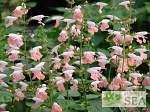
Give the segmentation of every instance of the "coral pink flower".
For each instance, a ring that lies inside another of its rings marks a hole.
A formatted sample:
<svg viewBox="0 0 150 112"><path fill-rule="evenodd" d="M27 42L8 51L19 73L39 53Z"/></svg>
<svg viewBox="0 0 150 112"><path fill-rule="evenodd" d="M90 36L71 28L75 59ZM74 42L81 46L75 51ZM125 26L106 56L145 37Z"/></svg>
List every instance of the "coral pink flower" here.
<svg viewBox="0 0 150 112"><path fill-rule="evenodd" d="M128 87L124 90L128 91L132 91L135 90L139 88L139 86L131 86L129 87Z"/></svg>
<svg viewBox="0 0 150 112"><path fill-rule="evenodd" d="M60 34L59 33L60 37L59 35L58 39L61 43L62 42L66 41L69 37L68 36L66 30L62 30Z"/></svg>
<svg viewBox="0 0 150 112"><path fill-rule="evenodd" d="M142 83L144 86L150 86L150 77L145 77L145 78Z"/></svg>
<svg viewBox="0 0 150 112"><path fill-rule="evenodd" d="M101 52L97 52L98 54L98 59L105 59L106 61L107 58L105 54Z"/></svg>
<svg viewBox="0 0 150 112"><path fill-rule="evenodd" d="M67 23L66 27L65 28L66 31L68 29L70 24L75 22L75 20L71 19L64 19L63 21Z"/></svg>
<svg viewBox="0 0 150 112"><path fill-rule="evenodd" d="M68 81L72 79L72 76L74 72L74 70L67 70L63 72L65 76L65 81Z"/></svg>
<svg viewBox="0 0 150 112"><path fill-rule="evenodd" d="M38 16L34 16L30 19L35 20L37 20L39 24L42 24L44 26L45 25L42 21L42 20L44 17L48 17L49 16L40 15L36 15Z"/></svg>
<svg viewBox="0 0 150 112"><path fill-rule="evenodd" d="M90 64L94 62L95 62L94 56L95 54L95 52L89 51L82 53L84 54L83 61L85 64L90 63Z"/></svg>
<svg viewBox="0 0 150 112"><path fill-rule="evenodd" d="M16 92L15 95L16 93L15 99L16 101L20 101L24 99L24 94L23 94L21 89L16 89L15 92Z"/></svg>
<svg viewBox="0 0 150 112"><path fill-rule="evenodd" d="M13 25L13 23L17 18L13 16L8 16L5 18L9 20L10 21L6 24L6 28Z"/></svg>
<svg viewBox="0 0 150 112"><path fill-rule="evenodd" d="M40 103L44 102L45 101L41 99L36 97L31 98L35 101L37 101L35 103L31 108L35 109L36 108L40 107Z"/></svg>
<svg viewBox="0 0 150 112"><path fill-rule="evenodd" d="M99 13L102 13L102 9L103 7L109 5L107 3L101 2L97 2L96 5L100 6L99 11Z"/></svg>
<svg viewBox="0 0 150 112"><path fill-rule="evenodd" d="M126 107L127 109L133 111L135 108L136 107Z"/></svg>
<svg viewBox="0 0 150 112"><path fill-rule="evenodd" d="M18 18L20 17L21 18L23 14L25 14L29 11L27 9L23 10L22 6L17 6L15 10L12 12L14 12L14 16Z"/></svg>
<svg viewBox="0 0 150 112"><path fill-rule="evenodd" d="M54 102L52 107L51 112L62 112L62 108L55 102Z"/></svg>
<svg viewBox="0 0 150 112"><path fill-rule="evenodd" d="M108 86L110 90L117 90L121 87L119 85L111 84Z"/></svg>
<svg viewBox="0 0 150 112"><path fill-rule="evenodd" d="M137 39L136 40L139 44L146 43L146 38L145 40L146 37L144 36L148 34L148 32L144 31L140 32L137 32L135 36L133 37ZM140 38L141 36L142 40Z"/></svg>
<svg viewBox="0 0 150 112"><path fill-rule="evenodd" d="M100 63L98 64L102 69L106 69L105 66L105 65L109 63L110 61L103 59L98 59L97 61Z"/></svg>
<svg viewBox="0 0 150 112"><path fill-rule="evenodd" d="M141 77L143 76L139 73L130 73L130 75L129 73L130 77L134 78L133 82L136 86L139 85L137 78L140 77Z"/></svg>
<svg viewBox="0 0 150 112"><path fill-rule="evenodd" d="M36 61L41 59L43 55L40 53L40 49L42 49L42 46L39 46L35 47L31 50L29 51L31 55L31 59L35 60Z"/></svg>
<svg viewBox="0 0 150 112"><path fill-rule="evenodd" d="M132 43L133 39L133 37L129 35L126 35L124 41L126 43Z"/></svg>
<svg viewBox="0 0 150 112"><path fill-rule="evenodd" d="M106 19L105 19L101 21L102 23L100 27L101 32L102 31L107 31L105 30L110 27L109 26L108 24L110 20Z"/></svg>
<svg viewBox="0 0 150 112"><path fill-rule="evenodd" d="M108 85L108 82L106 78L102 76L102 78L100 80L98 85L100 88L105 87Z"/></svg>
<svg viewBox="0 0 150 112"><path fill-rule="evenodd" d="M55 79L56 83L57 86L59 91L65 91L64 83L65 81L63 77L55 77L56 81Z"/></svg>
<svg viewBox="0 0 150 112"><path fill-rule="evenodd" d="M59 25L60 20L64 18L65 17L59 16L55 16L50 19L55 20L56 20L56 22L54 26L54 28L57 28Z"/></svg>
<svg viewBox="0 0 150 112"><path fill-rule="evenodd" d="M124 65L123 63L123 59L121 58L119 62L119 66L118 67L117 72L122 73L123 72L127 72L128 70L128 68L127 59L124 59Z"/></svg>
<svg viewBox="0 0 150 112"><path fill-rule="evenodd" d="M108 18L111 20L121 20L117 17L112 15L107 15L107 19Z"/></svg>
<svg viewBox="0 0 150 112"><path fill-rule="evenodd" d="M68 51L70 52L64 52L60 55L64 56L64 61L63 59L64 63L68 63L70 60L70 58L72 58L74 54L74 52L72 51Z"/></svg>
<svg viewBox="0 0 150 112"><path fill-rule="evenodd" d="M63 71L70 70L74 70L75 68L76 67L69 65L67 62L63 67L62 71L65 72Z"/></svg>
<svg viewBox="0 0 150 112"><path fill-rule="evenodd" d="M94 81L91 83L92 87L91 89L94 91L99 91L100 89L99 90L98 85L100 81Z"/></svg>
<svg viewBox="0 0 150 112"><path fill-rule="evenodd" d="M7 36L9 36L8 40L8 44L11 45L13 45L15 47L21 47L23 44L22 35L11 33Z"/></svg>
<svg viewBox="0 0 150 112"><path fill-rule="evenodd" d="M111 56L115 55L114 54L118 55L122 55L122 50L124 49L118 46L114 46L110 48L115 49L113 50L115 51L111 52Z"/></svg>
<svg viewBox="0 0 150 112"><path fill-rule="evenodd" d="M119 4L119 5L123 5L126 9L126 11L130 11L129 10L128 4L130 4L130 1L125 1L120 3Z"/></svg>
<svg viewBox="0 0 150 112"><path fill-rule="evenodd" d="M22 72L22 70L15 70L10 76L14 77L13 78L13 82L16 82L20 80L24 80L25 78L25 77Z"/></svg>
<svg viewBox="0 0 150 112"><path fill-rule="evenodd" d="M139 52L141 57L145 60L147 59L147 54L143 53L147 51L145 48L138 48L140 49L135 49L135 52Z"/></svg>
<svg viewBox="0 0 150 112"><path fill-rule="evenodd" d="M75 10L74 11L73 19L75 20L79 20L77 21L82 22L83 15L81 11L81 6L77 6Z"/></svg>
<svg viewBox="0 0 150 112"><path fill-rule="evenodd" d="M21 84L21 89L22 91L26 91L27 86L29 86L29 85L23 82L19 82L20 86Z"/></svg>
<svg viewBox="0 0 150 112"><path fill-rule="evenodd" d="M87 21L88 27L88 32L92 34L95 34L93 33L98 32L98 28L97 28L95 23L91 21Z"/></svg>
<svg viewBox="0 0 150 112"><path fill-rule="evenodd" d="M6 77L8 75L4 74L0 74L0 82L3 82L2 78Z"/></svg>
<svg viewBox="0 0 150 112"><path fill-rule="evenodd" d="M9 112L5 110L7 109L5 107L8 105L6 104L2 103L4 104L0 104L0 112Z"/></svg>
<svg viewBox="0 0 150 112"><path fill-rule="evenodd" d="M3 87L8 87L8 85L4 82L0 82L0 88Z"/></svg>
<svg viewBox="0 0 150 112"><path fill-rule="evenodd" d="M43 100L46 100L48 96L46 92L46 88L47 90L46 85L45 85L41 88L37 88L36 96L34 96Z"/></svg>
<svg viewBox="0 0 150 112"><path fill-rule="evenodd" d="M52 62L54 65L55 70L56 69L60 69L61 65L60 60L62 59L55 57L57 58L52 58L53 61Z"/></svg>
<svg viewBox="0 0 150 112"><path fill-rule="evenodd" d="M10 60L8 61L14 61L18 59L19 55L17 55L21 52L17 50L13 50L8 54L10 54L12 55L9 55L8 59Z"/></svg>
<svg viewBox="0 0 150 112"><path fill-rule="evenodd" d="M80 35L81 32L80 29L77 28L76 25L73 25L71 28L71 33L75 35L73 36L77 36Z"/></svg>
<svg viewBox="0 0 150 112"><path fill-rule="evenodd" d="M128 81L124 81L124 82L121 86L122 90L125 90L127 87L132 85L133 83Z"/></svg>
<svg viewBox="0 0 150 112"><path fill-rule="evenodd" d="M100 79L98 78L102 76L100 72L101 68L102 67L93 67L91 68L90 68L87 70L90 74L91 72L91 79L96 80Z"/></svg>
<svg viewBox="0 0 150 112"><path fill-rule="evenodd" d="M33 80L37 78L37 79L42 80L46 77L41 73L41 68L31 68L30 71L32 71L34 74L33 79L32 77Z"/></svg>
<svg viewBox="0 0 150 112"><path fill-rule="evenodd" d="M113 42L115 43L118 42L116 43L120 42L124 42L122 41L124 40L122 35L121 32L117 31L115 31L112 33L116 36L113 38Z"/></svg>
<svg viewBox="0 0 150 112"><path fill-rule="evenodd" d="M5 68L8 63L4 61L0 61L0 71L3 72Z"/></svg>
<svg viewBox="0 0 150 112"><path fill-rule="evenodd" d="M72 90L78 90L78 88L77 83L78 85L78 80L74 79L72 80L71 80L70 84L74 84L70 87L71 89Z"/></svg>

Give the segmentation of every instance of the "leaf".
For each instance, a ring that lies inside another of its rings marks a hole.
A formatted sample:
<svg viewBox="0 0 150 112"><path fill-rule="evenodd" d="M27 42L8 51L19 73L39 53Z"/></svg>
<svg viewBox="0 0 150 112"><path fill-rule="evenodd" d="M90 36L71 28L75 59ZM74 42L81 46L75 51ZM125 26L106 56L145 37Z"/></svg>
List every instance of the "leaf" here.
<svg viewBox="0 0 150 112"><path fill-rule="evenodd" d="M104 53L106 56L110 56L110 55L109 51L108 51L104 49L98 48L97 51L100 52Z"/></svg>
<svg viewBox="0 0 150 112"><path fill-rule="evenodd" d="M57 103L64 109L68 109L66 108L73 107L76 103L75 102L70 100L64 100L66 99L62 100L57 100Z"/></svg>
<svg viewBox="0 0 150 112"><path fill-rule="evenodd" d="M91 40L92 44L93 42L95 46L97 46L104 41L104 37L106 37L104 33L96 33L95 35Z"/></svg>
<svg viewBox="0 0 150 112"><path fill-rule="evenodd" d="M73 97L77 97L81 96L80 92L75 90L68 90L69 96ZM62 94L65 96L67 96L67 92L66 92Z"/></svg>
<svg viewBox="0 0 150 112"><path fill-rule="evenodd" d="M150 90L150 86L145 86L145 89Z"/></svg>
<svg viewBox="0 0 150 112"><path fill-rule="evenodd" d="M0 96L8 96L12 97L15 96L11 93L4 91L0 91Z"/></svg>
<svg viewBox="0 0 150 112"><path fill-rule="evenodd" d="M8 96L0 96L0 101L1 103L6 102L11 102L12 101L12 97Z"/></svg>
<svg viewBox="0 0 150 112"><path fill-rule="evenodd" d="M25 102L23 101L18 101L20 102L16 101L15 103L15 107L17 111L18 112L25 112L26 108L25 107Z"/></svg>
<svg viewBox="0 0 150 112"><path fill-rule="evenodd" d="M26 5L27 6L32 8L36 6L38 4L35 2L27 2Z"/></svg>
<svg viewBox="0 0 150 112"><path fill-rule="evenodd" d="M54 10L61 12L65 12L66 11L64 7L58 7L56 8L51 8Z"/></svg>
<svg viewBox="0 0 150 112"><path fill-rule="evenodd" d="M88 96L87 94L87 99L91 99L100 98L100 95L96 95L90 94Z"/></svg>
<svg viewBox="0 0 150 112"><path fill-rule="evenodd" d="M54 101L64 92L60 91L62 92L58 92L54 95L53 96L53 101Z"/></svg>
<svg viewBox="0 0 150 112"><path fill-rule="evenodd" d="M145 7L148 12L150 13L150 6L146 5L146 7Z"/></svg>

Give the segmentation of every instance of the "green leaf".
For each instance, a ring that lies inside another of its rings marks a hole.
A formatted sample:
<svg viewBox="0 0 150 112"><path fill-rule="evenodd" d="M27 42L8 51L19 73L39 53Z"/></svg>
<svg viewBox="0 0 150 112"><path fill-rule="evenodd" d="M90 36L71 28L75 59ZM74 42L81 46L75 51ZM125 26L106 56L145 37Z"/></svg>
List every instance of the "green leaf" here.
<svg viewBox="0 0 150 112"><path fill-rule="evenodd" d="M0 96L0 101L1 103L6 102L11 102L12 101L12 97L8 96Z"/></svg>
<svg viewBox="0 0 150 112"><path fill-rule="evenodd" d="M51 9L61 12L65 12L66 11L64 7L58 7L56 8L51 8Z"/></svg>
<svg viewBox="0 0 150 112"><path fill-rule="evenodd" d="M100 98L100 95L96 95L90 94L88 96L87 94L87 99L91 99Z"/></svg>
<svg viewBox="0 0 150 112"><path fill-rule="evenodd" d="M150 86L145 86L145 89L150 90Z"/></svg>
<svg viewBox="0 0 150 112"><path fill-rule="evenodd" d="M15 96L11 93L4 91L0 91L0 96L8 96L12 97Z"/></svg>
<svg viewBox="0 0 150 112"><path fill-rule="evenodd" d="M145 7L148 12L150 13L150 6L146 5L146 7Z"/></svg>
<svg viewBox="0 0 150 112"><path fill-rule="evenodd" d="M69 96L73 97L77 97L81 96L80 92L75 90L68 90ZM67 92L66 92L62 94L65 96L67 96Z"/></svg>
<svg viewBox="0 0 150 112"><path fill-rule="evenodd" d="M38 4L35 2L27 2L26 5L27 6L32 8L36 6Z"/></svg>
<svg viewBox="0 0 150 112"><path fill-rule="evenodd" d="M57 103L64 109L70 108L74 106L76 103L75 102L70 100L64 100L66 99L62 100L57 100Z"/></svg>
<svg viewBox="0 0 150 112"><path fill-rule="evenodd" d="M98 48L97 51L100 52L104 53L106 56L110 56L110 55L109 51L108 51L104 49Z"/></svg>
<svg viewBox="0 0 150 112"><path fill-rule="evenodd" d="M15 104L15 108L17 112L25 112L26 111L25 102L23 101L18 101L20 102L16 101Z"/></svg>
<svg viewBox="0 0 150 112"><path fill-rule="evenodd" d="M58 92L54 95L53 96L53 101L54 101L64 92L60 91L62 92Z"/></svg>

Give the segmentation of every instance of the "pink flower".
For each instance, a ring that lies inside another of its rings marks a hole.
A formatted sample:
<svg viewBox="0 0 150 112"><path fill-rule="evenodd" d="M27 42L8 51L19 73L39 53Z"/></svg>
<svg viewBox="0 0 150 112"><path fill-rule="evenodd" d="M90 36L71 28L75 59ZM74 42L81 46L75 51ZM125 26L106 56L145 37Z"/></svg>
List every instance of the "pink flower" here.
<svg viewBox="0 0 150 112"><path fill-rule="evenodd" d="M39 64L34 67L36 68L31 68L30 71L31 71L35 74L34 75L32 79L34 80L36 78L40 80L42 80L46 77L42 74L41 69L42 69L44 64L46 63L44 62L43 62L39 63Z"/></svg>
<svg viewBox="0 0 150 112"><path fill-rule="evenodd" d="M23 82L19 82L19 83L21 86L21 91L26 91L27 86L29 86L29 85Z"/></svg>
<svg viewBox="0 0 150 112"><path fill-rule="evenodd" d="M119 61L119 65L117 71L117 72L122 73L123 72L127 72L129 68L128 69L127 59L124 59L124 63L123 65L123 60L122 57Z"/></svg>
<svg viewBox="0 0 150 112"><path fill-rule="evenodd" d="M85 64L90 63L90 64L94 62L95 62L94 56L95 54L95 52L89 51L82 53L84 54L83 61Z"/></svg>
<svg viewBox="0 0 150 112"><path fill-rule="evenodd" d="M105 59L106 61L107 58L105 54L101 52L97 52L98 54L98 59Z"/></svg>
<svg viewBox="0 0 150 112"><path fill-rule="evenodd" d="M83 15L81 11L81 6L77 6L75 10L74 11L73 19L75 20L79 20L77 21L82 22Z"/></svg>
<svg viewBox="0 0 150 112"><path fill-rule="evenodd" d="M46 100L48 96L46 92L46 88L47 89L45 84L44 83L42 88L37 88L36 96L34 97L39 98L43 100Z"/></svg>
<svg viewBox="0 0 150 112"><path fill-rule="evenodd" d="M5 68L8 63L4 61L0 61L0 71L3 72Z"/></svg>
<svg viewBox="0 0 150 112"><path fill-rule="evenodd" d="M121 33L122 32L116 31L115 31L112 33L116 36L113 38L113 42L115 43L118 42L116 43L121 42L123 43L124 38L123 37Z"/></svg>
<svg viewBox="0 0 150 112"><path fill-rule="evenodd" d="M74 70L75 68L76 67L69 65L67 62L63 67L62 71L65 72L63 71L70 70Z"/></svg>
<svg viewBox="0 0 150 112"><path fill-rule="evenodd" d="M36 108L40 107L40 103L44 102L45 101L41 99L36 97L31 98L35 101L37 101L35 103L31 108L35 109Z"/></svg>
<svg viewBox="0 0 150 112"><path fill-rule="evenodd" d="M20 80L24 80L25 78L25 77L22 72L22 70L15 70L10 76L14 77L13 78L13 82L16 82Z"/></svg>
<svg viewBox="0 0 150 112"><path fill-rule="evenodd" d="M64 63L68 63L70 60L70 58L72 58L74 54L74 52L72 51L68 51L70 52L64 52L60 55L64 56L64 61L63 59Z"/></svg>
<svg viewBox="0 0 150 112"><path fill-rule="evenodd" d="M50 19L55 20L56 20L56 24L55 22L54 28L57 28L59 25L59 21L65 17L59 16L55 16Z"/></svg>
<svg viewBox="0 0 150 112"><path fill-rule="evenodd" d="M101 2L97 2L96 5L100 6L99 11L99 13L102 13L102 9L103 7L109 5L107 3Z"/></svg>
<svg viewBox="0 0 150 112"><path fill-rule="evenodd" d="M114 47L110 47L115 50L111 53L111 56L115 55L114 54L118 55L122 55L122 50L124 49L118 46L112 46Z"/></svg>
<svg viewBox="0 0 150 112"><path fill-rule="evenodd" d="M61 65L60 60L62 59L55 57L57 58L52 58L53 61L52 62L54 65L55 70L56 69L60 69Z"/></svg>
<svg viewBox="0 0 150 112"><path fill-rule="evenodd" d="M141 77L143 76L139 73L130 73L130 75L129 73L130 77L134 78L133 82L136 86L139 85L137 78L140 77Z"/></svg>
<svg viewBox="0 0 150 112"><path fill-rule="evenodd" d="M103 69L105 69L105 65L109 63L110 61L103 59L98 59L97 61L100 63L98 65Z"/></svg>
<svg viewBox="0 0 150 112"><path fill-rule="evenodd" d="M121 20L117 17L112 15L107 15L107 19L108 18L111 20Z"/></svg>
<svg viewBox="0 0 150 112"><path fill-rule="evenodd" d="M43 55L40 53L40 49L42 49L42 46L39 46L35 47L31 50L29 51L31 55L31 59L35 60L36 61L41 59Z"/></svg>
<svg viewBox="0 0 150 112"><path fill-rule="evenodd" d="M95 91L99 91L100 89L99 90L98 85L100 81L94 81L90 84L92 85L92 90Z"/></svg>
<svg viewBox="0 0 150 112"><path fill-rule="evenodd" d="M51 112L62 112L62 108L55 102L54 102L52 107Z"/></svg>
<svg viewBox="0 0 150 112"><path fill-rule="evenodd" d="M147 59L147 54L143 53L147 51L145 48L138 48L140 49L135 49L135 52L139 52L141 57L145 60Z"/></svg>
<svg viewBox="0 0 150 112"><path fill-rule="evenodd" d="M5 18L9 20L10 21L6 24L6 28L13 25L13 23L17 18L13 16L8 16Z"/></svg>
<svg viewBox="0 0 150 112"><path fill-rule="evenodd" d="M142 83L144 86L150 86L150 77L145 77L145 78Z"/></svg>
<svg viewBox="0 0 150 112"><path fill-rule="evenodd" d="M98 28L96 27L95 23L91 21L87 21L88 27L88 32L92 34L95 34L93 33L98 32Z"/></svg>
<svg viewBox="0 0 150 112"><path fill-rule="evenodd" d="M78 85L78 80L74 79L72 80L71 80L70 84L74 84L70 87L71 89L72 90L78 90L78 88L77 83Z"/></svg>
<svg viewBox="0 0 150 112"><path fill-rule="evenodd" d="M25 14L29 11L26 9L24 9L24 11L22 6L17 6L15 10L12 12L14 12L14 16L18 18L20 17L21 18L23 14Z"/></svg>
<svg viewBox="0 0 150 112"><path fill-rule="evenodd" d="M34 16L30 19L35 20L37 20L39 24L42 24L44 26L45 25L42 21L42 20L44 17L48 17L49 16L40 15L36 15L38 16Z"/></svg>
<svg viewBox="0 0 150 112"><path fill-rule="evenodd" d="M20 101L24 99L24 94L23 94L21 89L16 89L15 92L16 92L15 95L16 93L15 100Z"/></svg>
<svg viewBox="0 0 150 112"><path fill-rule="evenodd" d="M66 41L69 37L68 36L66 30L62 30L60 34L59 33L60 37L59 35L58 39L61 43L62 42Z"/></svg>
<svg viewBox="0 0 150 112"><path fill-rule="evenodd" d="M125 43L132 43L133 39L133 37L129 35L126 35L125 37L125 41L124 39Z"/></svg>
<svg viewBox="0 0 150 112"><path fill-rule="evenodd" d="M0 82L3 82L2 78L4 78L8 75L4 74L0 74Z"/></svg>
<svg viewBox="0 0 150 112"><path fill-rule="evenodd" d="M76 25L73 25L71 28L71 32L75 37L79 35L80 35L81 32L80 29L77 28Z"/></svg>
<svg viewBox="0 0 150 112"><path fill-rule="evenodd" d="M72 79L72 76L74 72L74 70L67 70L63 72L65 76L65 81L68 81Z"/></svg>
<svg viewBox="0 0 150 112"><path fill-rule="evenodd" d="M8 85L4 82L0 82L0 88L3 87L8 87Z"/></svg>
<svg viewBox="0 0 150 112"><path fill-rule="evenodd" d="M66 27L65 28L66 31L68 29L70 24L75 22L75 20L71 19L64 19L63 21L67 23Z"/></svg>
<svg viewBox="0 0 150 112"><path fill-rule="evenodd" d="M7 36L9 36L8 40L8 44L11 45L13 45L15 47L21 47L23 44L22 35L11 33Z"/></svg>
<svg viewBox="0 0 150 112"><path fill-rule="evenodd" d="M137 89L138 88L140 87L138 86L131 86L129 87L128 87L124 90L128 91L132 91Z"/></svg>
<svg viewBox="0 0 150 112"><path fill-rule="evenodd" d="M8 61L14 61L18 59L19 57L19 55L17 55L21 52L17 50L12 50L9 54L12 54L10 55L9 55L8 59L10 60Z"/></svg>
<svg viewBox="0 0 150 112"><path fill-rule="evenodd" d="M105 30L110 27L109 26L108 24L110 20L106 19L105 19L101 21L102 23L100 29L102 31L107 31Z"/></svg>
<svg viewBox="0 0 150 112"><path fill-rule="evenodd" d="M1 104L0 105L0 112L9 112L5 110L7 109L6 108L7 104L3 104L5 103Z"/></svg>
<svg viewBox="0 0 150 112"><path fill-rule="evenodd" d="M119 5L123 5L126 9L126 11L130 11L129 10L128 4L130 4L130 1L125 1L120 3L119 4Z"/></svg>
<svg viewBox="0 0 150 112"><path fill-rule="evenodd" d="M107 79L103 76L102 77L100 80L98 85L100 88L105 87L109 84L108 83Z"/></svg>
<svg viewBox="0 0 150 112"><path fill-rule="evenodd" d="M124 81L124 82L121 86L122 90L125 90L127 87L132 85L133 83L128 81Z"/></svg>
<svg viewBox="0 0 150 112"><path fill-rule="evenodd" d="M56 81L55 79L56 83L57 86L59 91L65 91L64 83L65 81L63 77L55 77Z"/></svg>
<svg viewBox="0 0 150 112"><path fill-rule="evenodd" d="M101 77L99 76L102 76L100 72L101 68L102 67L94 67L90 68L87 70L90 74L91 72L91 79L96 80L97 80Z"/></svg>
<svg viewBox="0 0 150 112"><path fill-rule="evenodd" d="M136 41L141 44L144 43L146 43L146 38L145 40L146 37L144 36L148 34L148 32L144 31L140 32L137 32L135 36L133 37L136 38ZM142 40L140 38L141 36Z"/></svg>

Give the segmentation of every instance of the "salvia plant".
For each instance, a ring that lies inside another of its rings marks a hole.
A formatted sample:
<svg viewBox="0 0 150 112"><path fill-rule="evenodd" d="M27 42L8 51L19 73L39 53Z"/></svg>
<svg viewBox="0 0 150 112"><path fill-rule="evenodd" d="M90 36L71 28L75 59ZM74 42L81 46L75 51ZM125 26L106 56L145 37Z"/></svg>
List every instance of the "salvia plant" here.
<svg viewBox="0 0 150 112"><path fill-rule="evenodd" d="M86 1L84 4L75 6L74 0L67 0L71 7L65 10L69 12L67 17L57 16L50 17L46 15L39 15L31 17L27 17L28 11L25 1L13 11L13 16L8 16L4 19L7 21L6 28L15 26L15 24L23 26L23 30L5 35L8 41L6 52L8 59L6 60L0 60L0 112L10 111L11 112L35 112L33 111L43 112L108 112L124 111L149 112L149 108L137 108L133 107L123 108L101 108L101 90L114 91L147 91L147 101L149 101L150 95L148 92L150 88L150 63L148 54L150 49L148 38L146 37L149 33L146 31L133 32L131 25L136 22L136 18L132 16L135 10L131 7L135 4L132 0L128 1L124 1L116 4L116 0L112 0L109 4L101 2L91 4L91 7L96 7L100 10L95 10L102 17L95 23L89 15L91 10L86 7L90 5ZM107 34L103 37L99 34L99 38L105 38L106 42L111 45L107 50L111 53L107 54L103 52L99 52L94 48L94 44L90 41L99 31ZM53 43L52 39L48 37L44 29L44 25L43 18L46 18L56 22L53 29L61 29L61 33L57 34L58 45ZM36 31L37 32L28 32L28 25L30 21L37 21L40 25ZM121 6L125 14L123 18L116 17L115 13ZM146 64L146 66L149 70L147 73L141 73L137 68L143 64ZM102 11L108 11L108 15L104 15ZM115 25L119 25L116 29ZM108 101L109 98L105 97ZM116 96L116 98L121 98Z"/></svg>

